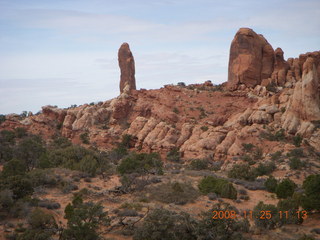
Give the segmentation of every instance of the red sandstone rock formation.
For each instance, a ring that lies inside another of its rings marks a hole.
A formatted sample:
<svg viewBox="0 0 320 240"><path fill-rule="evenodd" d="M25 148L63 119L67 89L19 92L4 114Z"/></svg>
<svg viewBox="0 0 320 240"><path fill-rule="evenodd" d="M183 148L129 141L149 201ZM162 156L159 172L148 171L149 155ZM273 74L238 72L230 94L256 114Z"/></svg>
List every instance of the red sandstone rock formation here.
<svg viewBox="0 0 320 240"><path fill-rule="evenodd" d="M239 84L244 84L248 87L254 87L259 84L260 84L262 80L270 77L273 71L274 59L274 51L272 47L263 36L255 33L252 29L246 28L241 28L236 34L232 42L230 50L229 64L228 73L228 88L232 90L236 89Z"/></svg>
<svg viewBox="0 0 320 240"><path fill-rule="evenodd" d="M273 82L277 84L278 86L282 86L285 84L286 80L287 72L289 68L290 68L288 63L284 59L283 55L284 53L281 48L277 48L275 51L275 57L274 70L272 74L272 78Z"/></svg>
<svg viewBox="0 0 320 240"><path fill-rule="evenodd" d="M305 61L303 65L303 70L302 79L296 83L293 94L288 104L287 110L283 117L284 122L283 127L293 134L297 132L302 134L311 133L314 127L310 122L313 121L320 120L320 111L319 84L319 80L316 66L314 58L308 57Z"/></svg>
<svg viewBox="0 0 320 240"><path fill-rule="evenodd" d="M126 92L128 93L132 90L136 90L135 73L135 65L134 58L131 51L130 52L129 44L127 43L123 43L120 48L118 52L118 57L119 65L121 73L120 82L120 93Z"/></svg>

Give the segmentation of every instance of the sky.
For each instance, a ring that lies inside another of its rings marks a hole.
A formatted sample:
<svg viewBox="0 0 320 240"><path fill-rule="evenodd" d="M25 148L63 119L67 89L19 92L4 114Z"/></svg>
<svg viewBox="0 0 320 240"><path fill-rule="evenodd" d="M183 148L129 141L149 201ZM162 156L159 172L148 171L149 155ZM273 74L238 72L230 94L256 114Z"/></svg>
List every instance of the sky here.
<svg viewBox="0 0 320 240"><path fill-rule="evenodd" d="M26 111L38 112L44 105L56 105L61 108L106 100L119 96L120 71L118 65L117 52L122 42L128 42L135 59L137 88L153 89L160 88L167 84L188 83L199 83L209 80L216 84L227 81L227 72L230 44L239 27L248 27L263 35L274 48L281 47L284 52L285 58L296 57L305 52L320 50L320 0L270 0L266 1L248 0L76 0L0 0L0 114L19 113Z"/></svg>

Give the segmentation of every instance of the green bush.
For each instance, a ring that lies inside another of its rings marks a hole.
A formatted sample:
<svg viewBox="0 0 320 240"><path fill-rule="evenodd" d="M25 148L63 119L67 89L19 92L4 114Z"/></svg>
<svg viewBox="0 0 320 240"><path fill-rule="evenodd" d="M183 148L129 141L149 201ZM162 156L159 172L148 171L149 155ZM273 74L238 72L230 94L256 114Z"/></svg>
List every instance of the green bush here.
<svg viewBox="0 0 320 240"><path fill-rule="evenodd" d="M13 199L19 199L23 198L27 196L31 196L34 190L32 184L32 183L26 176L22 176L16 175L18 176L13 176L8 179L9 187L13 194Z"/></svg>
<svg viewBox="0 0 320 240"><path fill-rule="evenodd" d="M312 210L320 210L320 174L316 174L318 175L310 175L304 180L303 184L303 188L305 191L305 193L302 199L302 207L307 210L309 211Z"/></svg>
<svg viewBox="0 0 320 240"><path fill-rule="evenodd" d="M292 196L294 192L294 191L297 186L293 181L287 178L280 182L276 188L275 192L278 198L282 198L284 199Z"/></svg>
<svg viewBox="0 0 320 240"><path fill-rule="evenodd" d="M235 164L232 168L228 173L228 177L231 178L243 179L246 180L253 181L255 178L254 174L253 174L251 169L249 165L247 164Z"/></svg>
<svg viewBox="0 0 320 240"><path fill-rule="evenodd" d="M38 136L31 136L24 138L16 147L14 151L14 157L25 162L25 165L28 171L29 171L37 167L38 167L39 160L42 155L46 153L46 149L43 140Z"/></svg>
<svg viewBox="0 0 320 240"><path fill-rule="evenodd" d="M250 165L254 165L256 163L252 158L250 155L246 154L242 156L241 159L242 160L246 162Z"/></svg>
<svg viewBox="0 0 320 240"><path fill-rule="evenodd" d="M286 155L289 157L304 157L303 149L301 148L295 148L297 149L293 149Z"/></svg>
<svg viewBox="0 0 320 240"><path fill-rule="evenodd" d="M20 235L18 236L18 240L43 240L52 239L52 237L58 230L58 226L53 216L49 214L46 213L40 209L34 209L33 211L28 218L29 228Z"/></svg>
<svg viewBox="0 0 320 240"><path fill-rule="evenodd" d="M214 204L210 211L203 212L200 217L201 217L197 225L196 230L197 240L199 239L203 240L208 239L238 240L242 240L247 239L243 233L248 233L250 224L247 219L243 220L244 221L228 218L213 219L213 212L222 212L224 213L233 211L237 212L237 209L230 205L226 203L222 204Z"/></svg>
<svg viewBox="0 0 320 240"><path fill-rule="evenodd" d="M296 224L300 224L303 222L303 218L300 216L300 218L298 218L297 212L299 209L299 202L294 198L288 198L286 199L280 200L277 205L279 212L282 211L282 216L281 220L283 224L292 224L292 223Z"/></svg>
<svg viewBox="0 0 320 240"><path fill-rule="evenodd" d="M270 175L264 184L267 190L268 191L273 193L275 192L278 185L278 181L271 175L271 177Z"/></svg>
<svg viewBox="0 0 320 240"><path fill-rule="evenodd" d="M272 154L271 155L271 160L275 161L280 159L282 155L281 151L278 151Z"/></svg>
<svg viewBox="0 0 320 240"><path fill-rule="evenodd" d="M96 240L100 239L99 232L98 232L100 224L107 225L110 223L110 220L107 213L103 211L103 206L99 203L87 202L83 202L83 201L80 195L76 195L71 203L68 204L65 209L65 219L67 219L67 228L63 230L61 238L62 240L77 239L85 239Z"/></svg>
<svg viewBox="0 0 320 240"><path fill-rule="evenodd" d="M153 173L162 174L162 167L163 163L162 162L159 154L157 153L149 153L151 154L144 153L136 154L138 153L133 153L121 161L117 168L117 171L122 175L126 174L137 173L142 175L150 173Z"/></svg>
<svg viewBox="0 0 320 240"><path fill-rule="evenodd" d="M290 169L295 170L300 169L305 166L305 162L300 160L300 158L296 157L292 157L289 159L289 163Z"/></svg>
<svg viewBox="0 0 320 240"><path fill-rule="evenodd" d="M80 135L80 138L83 144L89 144L90 143L89 138L89 136L87 132L83 133Z"/></svg>
<svg viewBox="0 0 320 240"><path fill-rule="evenodd" d="M237 192L236 190L230 182L224 179L222 179L210 176L207 176L202 179L199 184L198 187L201 193L206 194L213 192L219 195L224 198L235 199L237 198Z"/></svg>
<svg viewBox="0 0 320 240"><path fill-rule="evenodd" d="M296 147L300 147L303 139L301 135L299 134L297 134L297 135L293 137L293 143Z"/></svg>
<svg viewBox="0 0 320 240"><path fill-rule="evenodd" d="M262 149L260 148L256 148L256 149L253 153L253 158L254 160L258 160L262 159L263 155Z"/></svg>
<svg viewBox="0 0 320 240"><path fill-rule="evenodd" d="M156 186L147 191L150 195L150 198L154 200L169 204L170 203L181 205L185 204L189 202L192 202L198 198L199 194L199 192L189 183L171 182L173 183L164 183Z"/></svg>
<svg viewBox="0 0 320 240"><path fill-rule="evenodd" d="M167 154L167 160L169 161L176 162L180 162L181 154L179 151L179 149L175 147L176 148L171 149Z"/></svg>
<svg viewBox="0 0 320 240"><path fill-rule="evenodd" d="M11 176L23 175L26 173L27 169L24 161L17 159L13 159L9 161L3 166L3 169L1 173L0 173L2 177L7 178Z"/></svg>
<svg viewBox="0 0 320 240"><path fill-rule="evenodd" d="M260 201L254 208L253 212L253 216L254 222L257 227L262 229L266 229L271 230L269 229L274 229L281 226L282 224L277 207L271 204L264 204L264 203Z"/></svg>
<svg viewBox="0 0 320 240"><path fill-rule="evenodd" d="M1 114L0 115L0 126L6 119L5 115Z"/></svg>
<svg viewBox="0 0 320 240"><path fill-rule="evenodd" d="M253 144L249 143L248 144L244 143L243 142L242 147L245 152L251 152L253 150L254 146Z"/></svg>
<svg viewBox="0 0 320 240"><path fill-rule="evenodd" d="M208 126L201 126L201 128L200 129L205 132L206 131L209 129Z"/></svg>
<svg viewBox="0 0 320 240"><path fill-rule="evenodd" d="M143 222L141 226L134 229L133 240L141 240L145 239L152 240L164 240L162 239L171 240L182 240L180 239L189 240L196 240L196 234L195 230L197 223L189 214L181 212L180 214L175 212L164 209L157 208L150 212L146 217Z"/></svg>
<svg viewBox="0 0 320 240"><path fill-rule="evenodd" d="M275 166L274 162L271 162L267 163L264 164L260 163L259 164L253 171L254 176L260 176L267 175L271 173L276 169L276 164Z"/></svg>
<svg viewBox="0 0 320 240"><path fill-rule="evenodd" d="M262 131L260 135L260 137L264 138L270 141L284 141L285 139L285 130L283 129L281 129L277 131L273 134L273 133L269 131L271 130L266 131Z"/></svg>
<svg viewBox="0 0 320 240"><path fill-rule="evenodd" d="M192 160L190 164L190 168L194 170L203 170L208 168L209 161L205 159L195 159L193 160Z"/></svg>

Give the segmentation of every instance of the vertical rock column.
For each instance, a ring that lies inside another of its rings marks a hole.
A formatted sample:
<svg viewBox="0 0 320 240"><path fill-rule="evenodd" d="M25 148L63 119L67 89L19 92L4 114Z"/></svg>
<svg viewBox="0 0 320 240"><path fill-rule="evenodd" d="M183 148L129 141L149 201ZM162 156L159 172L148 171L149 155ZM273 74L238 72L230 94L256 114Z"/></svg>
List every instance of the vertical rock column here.
<svg viewBox="0 0 320 240"><path fill-rule="evenodd" d="M120 93L130 93L131 90L136 90L135 75L135 65L134 58L131 51L130 52L129 44L127 43L123 43L119 49L118 53L118 57L119 65L121 73L120 82Z"/></svg>

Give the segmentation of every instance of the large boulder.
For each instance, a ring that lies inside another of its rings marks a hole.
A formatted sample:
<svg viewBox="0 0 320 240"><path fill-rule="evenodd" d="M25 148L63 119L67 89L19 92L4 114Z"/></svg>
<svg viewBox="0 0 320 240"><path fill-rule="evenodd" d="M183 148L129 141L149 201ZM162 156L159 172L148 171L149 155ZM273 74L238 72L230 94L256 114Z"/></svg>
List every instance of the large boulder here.
<svg viewBox="0 0 320 240"><path fill-rule="evenodd" d="M230 51L228 74L228 88L232 90L236 89L238 85L243 84L249 87L254 87L259 84L260 84L262 80L270 78L273 71L274 63L274 51L272 47L263 36L255 33L252 29L246 28L240 28L236 34L231 44Z"/></svg>
<svg viewBox="0 0 320 240"><path fill-rule="evenodd" d="M118 60L121 73L120 82L120 93L124 92L128 93L132 90L136 90L135 73L135 65L134 58L131 51L130 52L129 44L127 43L123 43L120 48L118 52Z"/></svg>

